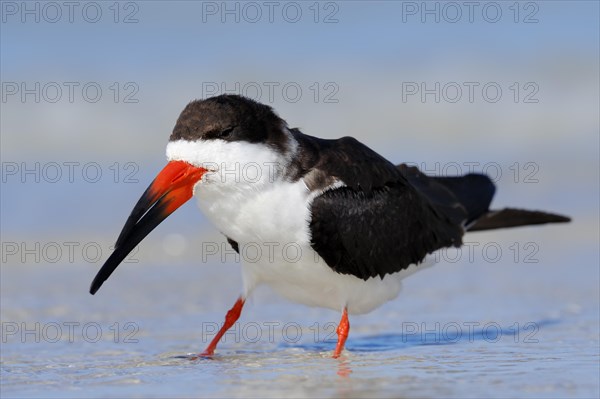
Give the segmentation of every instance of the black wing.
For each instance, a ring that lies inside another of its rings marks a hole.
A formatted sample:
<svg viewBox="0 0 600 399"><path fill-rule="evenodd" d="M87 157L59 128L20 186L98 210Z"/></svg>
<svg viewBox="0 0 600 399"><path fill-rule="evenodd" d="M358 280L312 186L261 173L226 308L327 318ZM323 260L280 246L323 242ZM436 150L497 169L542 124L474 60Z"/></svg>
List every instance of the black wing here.
<svg viewBox="0 0 600 399"><path fill-rule="evenodd" d="M310 244L332 269L340 273L353 275L362 279L394 273L406 268L411 264L419 264L426 255L440 248L450 246L460 246L464 228L438 212L410 185L398 183L389 183L369 192L344 187L327 191L313 200L310 227L312 235Z"/></svg>
<svg viewBox="0 0 600 399"><path fill-rule="evenodd" d="M311 204L311 245L332 269L339 273L350 274L362 279L394 273L421 262L427 254L444 247L461 245L464 232L464 224L469 218L468 212L449 188L411 168L404 171L353 138L343 138L339 140L320 140L295 132L295 136L300 139L303 157L314 160L311 168L304 164L304 178L310 190L325 189ZM332 178L343 181L345 186L331 189L321 186L327 183L332 184Z"/></svg>

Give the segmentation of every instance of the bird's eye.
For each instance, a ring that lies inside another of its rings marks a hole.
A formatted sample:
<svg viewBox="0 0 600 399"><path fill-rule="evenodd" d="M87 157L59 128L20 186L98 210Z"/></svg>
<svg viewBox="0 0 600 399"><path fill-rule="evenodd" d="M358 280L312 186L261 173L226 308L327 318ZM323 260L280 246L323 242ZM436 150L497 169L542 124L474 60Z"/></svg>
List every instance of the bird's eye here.
<svg viewBox="0 0 600 399"><path fill-rule="evenodd" d="M231 127L229 127L222 130L219 136L219 137L223 137L222 138L230 136L233 131L234 131L235 127L233 126Z"/></svg>

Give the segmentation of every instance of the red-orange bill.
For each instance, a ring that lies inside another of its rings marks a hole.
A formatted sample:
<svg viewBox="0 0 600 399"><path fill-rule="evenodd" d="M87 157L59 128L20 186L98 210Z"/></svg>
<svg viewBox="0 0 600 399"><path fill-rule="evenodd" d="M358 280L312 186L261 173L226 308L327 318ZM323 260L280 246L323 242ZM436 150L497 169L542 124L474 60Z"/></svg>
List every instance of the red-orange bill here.
<svg viewBox="0 0 600 399"><path fill-rule="evenodd" d="M207 170L182 161L170 161L161 171L143 194L133 209L122 230L115 245L115 249L95 277L90 288L90 293L94 295L101 286L130 252L157 226L172 213L193 196L193 187L202 177Z"/></svg>

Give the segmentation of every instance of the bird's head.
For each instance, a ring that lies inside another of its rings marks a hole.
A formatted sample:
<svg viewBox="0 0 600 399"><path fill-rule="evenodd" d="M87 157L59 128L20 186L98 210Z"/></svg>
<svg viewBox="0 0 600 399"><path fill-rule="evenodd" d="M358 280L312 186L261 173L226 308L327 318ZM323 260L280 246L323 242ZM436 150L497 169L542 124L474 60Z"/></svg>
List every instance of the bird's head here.
<svg viewBox="0 0 600 399"><path fill-rule="evenodd" d="M116 242L114 251L97 274L90 288L90 293L94 294L129 253L159 224L194 195L202 192L203 187L217 184L223 186L262 184L273 182L274 174L279 173L293 151L293 144L285 122L269 107L239 95L223 95L202 100L194 101L188 104L179 116L167 146L167 165L161 170L134 207Z"/></svg>

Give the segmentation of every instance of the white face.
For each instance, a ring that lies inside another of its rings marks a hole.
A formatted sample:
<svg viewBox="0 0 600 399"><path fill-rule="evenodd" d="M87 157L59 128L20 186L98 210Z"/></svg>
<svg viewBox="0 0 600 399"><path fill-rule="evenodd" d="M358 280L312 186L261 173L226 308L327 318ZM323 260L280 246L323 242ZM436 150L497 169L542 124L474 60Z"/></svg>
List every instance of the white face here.
<svg viewBox="0 0 600 399"><path fill-rule="evenodd" d="M283 154L264 144L241 141L230 142L218 139L205 140L199 139L195 141L180 140L171 142L167 145L166 154L169 161L179 160L187 162L195 166L202 167L209 170L197 185L205 190L209 186L219 186L219 190L224 190L243 187L249 189L260 190L266 186L282 179L285 171L289 164L292 154Z"/></svg>

